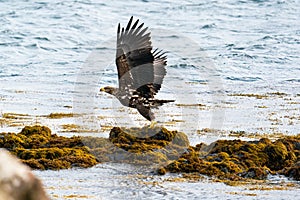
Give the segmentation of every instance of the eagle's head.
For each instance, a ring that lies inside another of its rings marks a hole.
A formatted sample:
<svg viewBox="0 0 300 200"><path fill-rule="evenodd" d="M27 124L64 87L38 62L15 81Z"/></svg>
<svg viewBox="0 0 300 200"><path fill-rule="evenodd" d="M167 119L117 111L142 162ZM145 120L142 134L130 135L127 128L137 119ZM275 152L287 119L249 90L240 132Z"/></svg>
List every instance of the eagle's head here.
<svg viewBox="0 0 300 200"><path fill-rule="evenodd" d="M117 91L117 88L112 87L108 86L104 87L100 89L101 92L105 92L112 95L115 95Z"/></svg>

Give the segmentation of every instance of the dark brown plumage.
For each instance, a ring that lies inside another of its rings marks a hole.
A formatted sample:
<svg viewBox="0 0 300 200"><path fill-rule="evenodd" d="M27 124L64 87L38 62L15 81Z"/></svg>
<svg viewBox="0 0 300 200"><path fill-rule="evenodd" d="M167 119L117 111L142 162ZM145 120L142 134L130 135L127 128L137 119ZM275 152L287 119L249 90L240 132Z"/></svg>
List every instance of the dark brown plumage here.
<svg viewBox="0 0 300 200"><path fill-rule="evenodd" d="M113 95L122 103L122 105L137 109L141 115L150 121L154 120L154 116L150 108L157 108L165 103L172 102L175 100L159 100L154 98L155 94L160 90L166 71L165 67L167 64L167 58L165 53L156 49L153 52L150 34L147 27L143 28L144 23L140 24L138 19L133 24L133 17L131 17L125 29L118 24L117 39L116 64L117 65L119 84L119 88L107 87L101 88L101 90Z"/></svg>

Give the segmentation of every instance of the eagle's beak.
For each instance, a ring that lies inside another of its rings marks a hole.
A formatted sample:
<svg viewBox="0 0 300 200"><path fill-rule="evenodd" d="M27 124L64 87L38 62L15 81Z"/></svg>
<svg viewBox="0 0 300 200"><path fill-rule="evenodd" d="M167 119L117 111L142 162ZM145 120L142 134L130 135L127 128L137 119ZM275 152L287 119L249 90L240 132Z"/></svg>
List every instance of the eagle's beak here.
<svg viewBox="0 0 300 200"><path fill-rule="evenodd" d="M101 88L100 91L103 92L106 90L103 88Z"/></svg>

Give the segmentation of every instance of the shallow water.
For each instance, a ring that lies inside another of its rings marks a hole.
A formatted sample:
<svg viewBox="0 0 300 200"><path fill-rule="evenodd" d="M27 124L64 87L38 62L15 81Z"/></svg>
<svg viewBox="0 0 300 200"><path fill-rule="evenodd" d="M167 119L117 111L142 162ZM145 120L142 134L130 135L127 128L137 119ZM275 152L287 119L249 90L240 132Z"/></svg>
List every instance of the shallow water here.
<svg viewBox="0 0 300 200"><path fill-rule="evenodd" d="M210 199L217 199L215 198L227 199L296 199L300 197L299 193L300 187L295 187L288 189L283 185L288 181L283 178L276 178L267 186L246 185L237 187L228 186L221 183L213 182L206 177L199 181L187 180L180 177L172 175L158 176L153 174L147 170L126 164L106 163L101 164L89 169L76 169L56 171L35 171L36 175L40 176L53 199L98 199L128 199L128 195L133 199ZM276 189L278 187L282 189Z"/></svg>
<svg viewBox="0 0 300 200"><path fill-rule="evenodd" d="M300 74L299 61L299 1L216 1L201 3L186 1L171 3L167 1L161 2L134 1L124 2L114 1L99 3L92 1L44 1L40 2L28 1L1 1L1 14L0 57L2 61L0 71L0 104L1 112L25 113L32 115L43 115L52 112L74 112L87 113L93 116L109 116L106 121L88 123L84 122L88 126L126 124L129 114L131 126L137 122L145 124L145 120L140 118L134 111L122 107L117 101L105 94L97 92L101 86L117 84L114 54L116 26L118 22L125 24L131 14L140 19L154 31L152 38L154 46L168 50L168 73L159 97L176 99L176 103L194 104L199 103L206 106L200 110L177 106L173 104L162 107L158 112L158 121L174 121L183 120L185 123L177 123L177 128L190 134L201 128L211 128L231 130L244 130L254 132L283 132L289 134L299 133ZM228 95L241 93L262 95L275 92L286 93L286 97L276 96L268 99L240 98ZM275 123L269 119L274 112L279 123ZM125 115L125 119L117 122L113 119ZM286 115L293 116L292 120L285 118ZM126 7L132 8L129 12ZM190 128L183 124L189 124Z"/></svg>
<svg viewBox="0 0 300 200"><path fill-rule="evenodd" d="M200 135L195 133L205 128L227 131L241 131L270 134L277 133L298 134L300 129L300 45L300 31L299 26L300 1L273 1L263 0L241 1L206 1L199 3L193 0L185 1L85 1L12 1L0 0L0 89L0 112L28 114L25 118L17 119L12 123L1 123L0 131L18 131L25 125L40 123L49 127L60 134L71 135L76 133L64 133L61 129L61 124L80 124L88 130L89 134L106 137L110 126L138 126L149 124L138 115L136 111L122 107L114 98L98 92L100 87L117 84L117 76L114 64L115 39L117 23L126 24L131 15L139 19L152 29L153 46L167 50L168 58L168 72L158 97L168 99L176 99L175 103L164 106L155 113L160 125L185 132L193 145L203 141L210 142L220 138L228 138L228 134L205 133ZM119 189L124 195L131 194L142 188L142 197L150 196L180 199L189 194L191 198L202 197L210 198L215 197L237 198L253 197L245 195L241 196L227 193L214 192L214 187L219 187L223 190L244 190L213 183L213 187L208 182L188 183L162 183L163 186L147 187L143 184L137 184L136 179L129 179L130 172L123 175L116 173L119 179L112 181L111 167L121 171L123 166L113 164L80 171L83 181L76 181L75 187L70 180L79 172L72 170L53 172L37 172L44 180L49 192L60 199L66 194L88 194L97 200L99 196L116 197ZM295 191L260 191L259 198L288 197L299 194ZM67 112L82 113L76 118L51 120L43 116L53 112ZM97 182L104 173L107 186ZM122 187L124 176L127 180L129 186ZM86 182L89 176L96 173L91 182ZM56 187L56 180L60 178L60 187ZM110 193L112 186L116 192ZM200 187L206 190L195 191ZM134 197L139 198L140 192ZM135 190L129 189L134 185ZM84 132L75 134L88 134Z"/></svg>

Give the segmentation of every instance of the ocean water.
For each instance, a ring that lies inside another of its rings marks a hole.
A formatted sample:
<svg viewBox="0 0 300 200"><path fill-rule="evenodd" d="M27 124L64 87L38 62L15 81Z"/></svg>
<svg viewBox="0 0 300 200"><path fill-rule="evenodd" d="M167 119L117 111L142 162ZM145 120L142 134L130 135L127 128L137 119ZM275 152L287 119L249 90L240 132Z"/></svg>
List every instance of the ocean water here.
<svg viewBox="0 0 300 200"><path fill-rule="evenodd" d="M59 1L53 0L33 1L0 0L0 113L14 113L28 115L23 119L11 124L1 123L0 131L19 131L23 126L38 123L49 126L54 131L62 134L61 124L80 124L100 136L107 136L109 126L140 126L150 124L135 111L122 107L114 97L99 92L99 88L108 85L117 86L117 73L114 65L116 29L119 22L125 26L131 16L145 23L152 32L153 46L165 50L168 57L167 75L158 97L164 99L173 99L177 101L155 111L156 117L160 124L172 129L183 131L188 134L191 144L214 141L225 136L215 133L203 134L199 136L198 132L205 128L227 131L242 131L265 134L282 133L292 135L300 133L300 4L298 0L285 1L253 0L249 1L227 0L204 1L200 2L194 0L178 1L119 1L73 0ZM87 176L91 173L104 173L109 186L103 188L96 180L88 185L77 179L75 186L68 186L77 171L57 172L37 172L43 178L50 193L59 199L72 193L80 195L84 188L91 188L93 199L105 199L112 185L125 196L135 192L127 189L137 182L127 179L129 187L122 187L122 181L110 182L110 167L100 167L85 171ZM190 198L211 197L206 191L196 191L195 187L209 187L208 182L195 184L183 183L169 183L159 189L160 185L151 187L135 184L135 190L144 189L135 198L144 198L150 194L154 197L162 197L172 199L182 199L188 194ZM68 119L51 120L43 116L53 112L79 113L80 117ZM259 198L276 198L277 192L257 192ZM298 195L295 191L279 191L288 197ZM58 185L51 181L54 176L63 176ZM228 199L238 199L242 197L227 192ZM216 198L225 197L220 193L214 193ZM104 189L103 193L94 192ZM64 187L68 188L65 193Z"/></svg>

